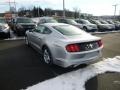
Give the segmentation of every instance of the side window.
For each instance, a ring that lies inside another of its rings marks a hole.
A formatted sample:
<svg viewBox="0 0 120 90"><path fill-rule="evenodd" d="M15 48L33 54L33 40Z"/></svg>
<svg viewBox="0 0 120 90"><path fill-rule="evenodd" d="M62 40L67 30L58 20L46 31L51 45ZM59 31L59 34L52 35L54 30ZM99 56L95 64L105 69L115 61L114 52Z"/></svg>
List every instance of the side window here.
<svg viewBox="0 0 120 90"><path fill-rule="evenodd" d="M37 27L34 31L38 33L45 34L50 34L52 31L48 28L44 26L41 25Z"/></svg>
<svg viewBox="0 0 120 90"><path fill-rule="evenodd" d="M45 23L46 23L45 19L41 19L38 23L38 25Z"/></svg>
<svg viewBox="0 0 120 90"><path fill-rule="evenodd" d="M43 34L50 34L52 32L49 28L45 27L43 31Z"/></svg>
<svg viewBox="0 0 120 90"><path fill-rule="evenodd" d="M62 20L63 23L69 23L65 20Z"/></svg>
<svg viewBox="0 0 120 90"><path fill-rule="evenodd" d="M41 33L42 34L45 28L44 26L40 26L36 27L34 31L38 33Z"/></svg>
<svg viewBox="0 0 120 90"><path fill-rule="evenodd" d="M84 24L82 21L79 21L79 23Z"/></svg>

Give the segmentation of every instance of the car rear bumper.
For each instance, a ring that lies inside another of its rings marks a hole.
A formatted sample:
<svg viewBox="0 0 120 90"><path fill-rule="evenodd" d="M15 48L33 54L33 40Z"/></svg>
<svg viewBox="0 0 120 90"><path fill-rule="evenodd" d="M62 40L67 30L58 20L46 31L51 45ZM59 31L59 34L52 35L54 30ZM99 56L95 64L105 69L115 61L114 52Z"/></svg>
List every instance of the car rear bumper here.
<svg viewBox="0 0 120 90"><path fill-rule="evenodd" d="M55 64L56 64L63 67L67 67L77 65L83 64L88 63L86 64L93 62L93 61L97 61L99 57L100 59L101 55L102 57L101 50L92 52L87 53L79 54L68 55L66 59L57 59L55 60Z"/></svg>

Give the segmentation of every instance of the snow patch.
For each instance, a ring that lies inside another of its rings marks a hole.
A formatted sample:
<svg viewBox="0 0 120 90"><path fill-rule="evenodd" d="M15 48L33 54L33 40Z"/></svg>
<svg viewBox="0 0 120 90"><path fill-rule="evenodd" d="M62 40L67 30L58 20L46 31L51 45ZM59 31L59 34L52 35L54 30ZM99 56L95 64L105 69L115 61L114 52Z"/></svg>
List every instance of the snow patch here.
<svg viewBox="0 0 120 90"><path fill-rule="evenodd" d="M113 58L103 59L104 60L94 64L92 64L85 68L70 72L57 77L49 80L44 81L33 86L27 88L26 90L85 90L85 82L95 76L99 74L100 74L104 73L108 71L113 72L120 72L120 56L117 56Z"/></svg>

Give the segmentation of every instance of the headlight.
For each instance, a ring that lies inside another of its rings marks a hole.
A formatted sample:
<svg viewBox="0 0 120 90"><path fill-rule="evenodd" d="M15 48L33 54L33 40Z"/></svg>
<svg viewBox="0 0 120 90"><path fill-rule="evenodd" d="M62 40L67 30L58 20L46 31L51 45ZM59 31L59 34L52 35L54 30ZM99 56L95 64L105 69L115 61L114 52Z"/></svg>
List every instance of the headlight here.
<svg viewBox="0 0 120 90"><path fill-rule="evenodd" d="M6 25L1 25L0 28L1 30L8 29L10 27Z"/></svg>
<svg viewBox="0 0 120 90"><path fill-rule="evenodd" d="M8 32L9 31L9 27L6 23L5 25L0 25L0 29L4 31L4 32Z"/></svg>

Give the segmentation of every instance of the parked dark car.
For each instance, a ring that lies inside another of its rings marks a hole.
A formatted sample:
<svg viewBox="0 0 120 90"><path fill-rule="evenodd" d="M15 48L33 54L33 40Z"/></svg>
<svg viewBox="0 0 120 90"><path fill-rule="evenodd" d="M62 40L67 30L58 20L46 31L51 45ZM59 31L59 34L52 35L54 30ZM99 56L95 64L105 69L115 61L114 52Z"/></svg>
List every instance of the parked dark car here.
<svg viewBox="0 0 120 90"><path fill-rule="evenodd" d="M0 39L3 39L11 37L10 36L10 29L4 18L0 18Z"/></svg>
<svg viewBox="0 0 120 90"><path fill-rule="evenodd" d="M11 26L11 28L14 32L15 33L19 36L24 36L26 31L29 29L31 29L35 28L36 25L35 24L32 20L32 19L25 17L15 17L17 18L13 18L12 22L10 26Z"/></svg>
<svg viewBox="0 0 120 90"><path fill-rule="evenodd" d="M75 20L76 22L83 25L83 29L88 32L94 32L98 30L96 29L98 29L96 24L93 24L87 20L83 19L79 19Z"/></svg>
<svg viewBox="0 0 120 90"><path fill-rule="evenodd" d="M114 21L110 20L107 22L112 23L114 23L115 27L116 30L120 30L120 22L118 21L116 21L112 20Z"/></svg>
<svg viewBox="0 0 120 90"><path fill-rule="evenodd" d="M59 22L52 17L39 17L41 18L37 18L39 19L37 25L39 25L45 23L57 23Z"/></svg>
<svg viewBox="0 0 120 90"><path fill-rule="evenodd" d="M69 24L77 27L81 29L83 29L83 28L82 24L78 24L75 20L71 19L67 19L61 18L63 19L56 19L59 21L57 22Z"/></svg>
<svg viewBox="0 0 120 90"><path fill-rule="evenodd" d="M115 27L113 25L107 24L102 23L100 20L89 20L90 22L97 25L98 29L98 31L102 32L106 31L110 31L114 29Z"/></svg>
<svg viewBox="0 0 120 90"><path fill-rule="evenodd" d="M111 24L104 20L100 20L101 23L107 25L109 27L108 30L109 31L111 31L115 30L115 25L113 24Z"/></svg>

